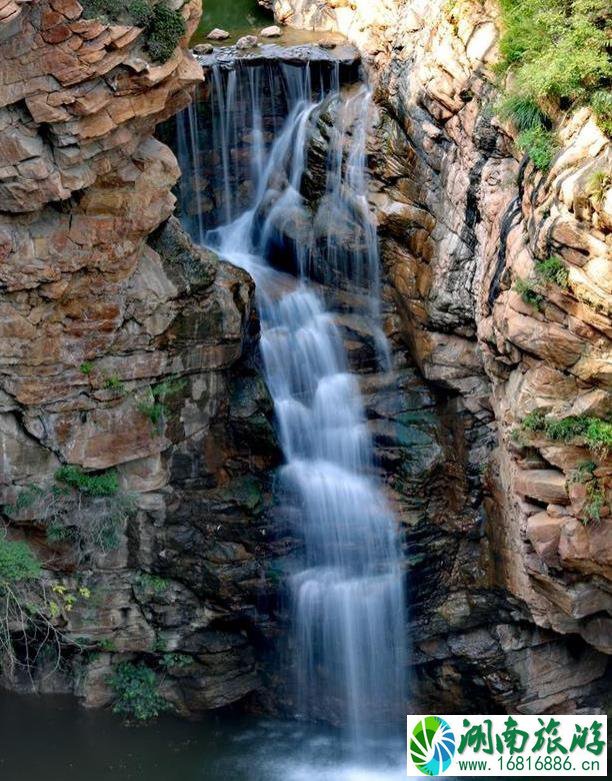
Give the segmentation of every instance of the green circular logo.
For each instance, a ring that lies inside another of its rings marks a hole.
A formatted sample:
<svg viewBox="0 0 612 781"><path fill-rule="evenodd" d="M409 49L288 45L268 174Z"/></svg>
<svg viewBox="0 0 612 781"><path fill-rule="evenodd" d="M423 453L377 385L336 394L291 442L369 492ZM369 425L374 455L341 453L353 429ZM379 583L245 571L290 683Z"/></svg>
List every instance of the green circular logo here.
<svg viewBox="0 0 612 781"><path fill-rule="evenodd" d="M409 749L411 758L416 768L425 775L434 776L446 771L452 760L456 749L455 738L451 728L445 720L437 716L428 716L422 718L414 727L410 740Z"/></svg>

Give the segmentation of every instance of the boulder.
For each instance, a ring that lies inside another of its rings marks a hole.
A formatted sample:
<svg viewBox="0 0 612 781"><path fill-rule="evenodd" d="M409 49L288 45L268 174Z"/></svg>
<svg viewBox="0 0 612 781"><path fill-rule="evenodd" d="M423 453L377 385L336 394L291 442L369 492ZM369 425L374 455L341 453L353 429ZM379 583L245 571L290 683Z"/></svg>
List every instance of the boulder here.
<svg viewBox="0 0 612 781"><path fill-rule="evenodd" d="M566 520L565 517L554 516L550 515L546 512L542 512L530 516L527 522L527 536L537 553L544 562L550 566L554 566L559 564L558 553L557 554L562 527Z"/></svg>
<svg viewBox="0 0 612 781"><path fill-rule="evenodd" d="M207 39L210 40L219 41L228 39L230 37L230 33L225 30L219 28L215 28L207 35Z"/></svg>
<svg viewBox="0 0 612 781"><path fill-rule="evenodd" d="M209 43L201 43L194 46L193 51L196 55L205 55L210 54L214 51L214 47Z"/></svg>
<svg viewBox="0 0 612 781"><path fill-rule="evenodd" d="M533 469L519 471L516 478L515 485L516 491L520 494L542 502L554 504L565 505L569 503L566 487L566 480L563 474L559 471L551 469Z"/></svg>
<svg viewBox="0 0 612 781"><path fill-rule="evenodd" d="M260 31L260 36L266 38L276 38L281 36L282 32L281 28L277 25L272 25L265 28Z"/></svg>
<svg viewBox="0 0 612 781"><path fill-rule="evenodd" d="M253 35L242 36L236 43L236 48L241 50L244 49L249 49L258 46L258 40L257 36Z"/></svg>

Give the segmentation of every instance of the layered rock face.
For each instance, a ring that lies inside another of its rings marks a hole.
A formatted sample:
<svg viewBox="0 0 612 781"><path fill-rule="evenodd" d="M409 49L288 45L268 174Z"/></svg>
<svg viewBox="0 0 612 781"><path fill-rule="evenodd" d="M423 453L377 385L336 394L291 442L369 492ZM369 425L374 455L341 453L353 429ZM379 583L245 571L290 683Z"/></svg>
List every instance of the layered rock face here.
<svg viewBox="0 0 612 781"><path fill-rule="evenodd" d="M361 49L380 109L372 144L371 165L375 180L371 200L379 220L382 256L396 313L388 317L387 332L405 344L437 399L437 413L451 445L441 457L447 473L447 488L439 495L429 479L427 512L405 515L413 582L429 587L414 609L415 662L426 685L418 688L426 698L430 679L458 705L465 682L475 680L483 700L528 710L574 707L600 687L610 649L610 461L607 453L580 435L562 436L549 423L609 418L610 254L611 193L609 187L593 193L593 174L610 171L611 145L585 109L561 123L560 150L547 174L540 173L515 149L512 129L494 119L495 92L489 70L496 57L499 8L493 3L397 2L275 0L277 20L298 27L342 32ZM545 277L540 263L551 259L562 283Z"/></svg>
<svg viewBox="0 0 612 781"><path fill-rule="evenodd" d="M268 592L262 563L267 538L263 510L269 472L276 458L268 396L253 362L258 326L252 310L253 283L247 275L193 246L172 216L175 200L170 191L180 176L174 154L151 136L156 124L186 105L202 70L185 48L201 14L198 0L177 4L186 22L186 36L167 63L152 64L143 45L141 29L84 18L76 0L51 0L43 2L0 2L0 503L10 539L26 539L44 565L44 580L59 588L54 619L66 645L60 670L45 678L56 662L40 657L34 675L41 688L77 691L91 705L109 701L108 672L120 661L142 659L155 667L165 657L167 697L185 714L240 700L257 685L250 633ZM82 471L112 487L99 493L82 482ZM87 595L71 605L61 596L67 592Z"/></svg>

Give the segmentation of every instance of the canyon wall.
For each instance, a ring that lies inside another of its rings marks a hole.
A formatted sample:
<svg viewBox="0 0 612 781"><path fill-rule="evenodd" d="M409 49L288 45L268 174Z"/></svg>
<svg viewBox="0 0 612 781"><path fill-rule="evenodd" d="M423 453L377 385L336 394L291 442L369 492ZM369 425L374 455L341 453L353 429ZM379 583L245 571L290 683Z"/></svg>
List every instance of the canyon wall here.
<svg viewBox="0 0 612 781"><path fill-rule="evenodd" d="M389 303L387 333L406 348L437 399L442 422L451 420L451 447L445 451L448 503L443 505L429 485L430 509L417 525L404 512L412 583L429 588L414 610L415 663L421 679L438 676L437 686L460 697L461 681L473 680L498 703L529 710L575 707L581 697L601 685L611 647L611 538L609 453L581 436L551 436L542 421L610 420L610 264L612 193L605 175L610 169L612 146L585 108L559 121L559 149L548 172L542 174L516 149L513 129L495 118L496 93L491 67L498 55L499 9L495 2L398 2L275 0L276 20L292 26L343 33L360 48L380 112L371 145L372 205L377 213ZM562 270L561 283L541 277L542 261ZM608 184L596 192L591 184L597 172Z"/></svg>
<svg viewBox="0 0 612 781"><path fill-rule="evenodd" d="M85 17L77 0L0 1L0 505L9 540L26 540L41 562L49 621L60 643L41 654L36 629L27 647L15 640L17 667L3 651L2 667L5 685L30 687L30 671L39 690L73 691L93 706L110 701L109 672L120 662L140 659L164 675L164 696L185 714L235 702L258 686L250 634L258 605L265 604L267 589L262 553L266 544L265 496L276 453L268 395L253 362L259 326L252 307L253 283L247 275L192 245L175 220L173 188L181 172L171 151L152 137L156 124L184 107L203 72L186 47L202 12L199 0L171 4L184 16L186 34L164 64L151 61L141 28ZM8 628L19 638L25 624L15 619ZM33 672L19 665L28 656L36 661Z"/></svg>

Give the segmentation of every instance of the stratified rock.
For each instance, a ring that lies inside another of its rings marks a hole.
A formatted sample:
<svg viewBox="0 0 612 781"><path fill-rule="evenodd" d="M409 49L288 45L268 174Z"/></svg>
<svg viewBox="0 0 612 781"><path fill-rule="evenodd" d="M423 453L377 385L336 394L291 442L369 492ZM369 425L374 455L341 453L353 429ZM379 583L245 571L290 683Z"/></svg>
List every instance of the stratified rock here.
<svg viewBox="0 0 612 781"><path fill-rule="evenodd" d="M225 30L219 28L215 28L206 36L210 40L219 41L228 39L230 37L230 33Z"/></svg>
<svg viewBox="0 0 612 781"><path fill-rule="evenodd" d="M180 174L174 154L151 135L157 123L186 106L203 71L186 48L200 17L200 0L179 3L187 33L170 59L161 66L150 61L139 29L82 18L82 6L75 0L8 3L0 1L0 431L0 525L30 545L45 566L45 579L73 590L86 585L97 597L61 617L63 636L106 653L69 656L49 685L79 695L88 705L103 706L113 700L107 679L115 664L145 652L151 660L163 648L189 656L189 666L168 669L163 692L184 715L233 703L260 685L246 625L258 616L257 606L274 587L265 580L265 500L271 466L278 461L269 396L252 360L258 323L252 308L254 285L249 275L193 244L172 215L176 203L172 191ZM55 496L57 469L68 464L83 470L115 470L120 488L114 498L77 497L67 519L92 523L109 516L117 525L115 550L47 539L48 501L35 500L21 513L6 508L36 486L42 497ZM2 686L19 686L3 670Z"/></svg>
<svg viewBox="0 0 612 781"><path fill-rule="evenodd" d="M527 536L539 556L550 566L559 565L558 550L560 537L562 528L566 522L566 518L557 516L552 516L545 512L541 512L530 516L527 523Z"/></svg>
<svg viewBox="0 0 612 781"><path fill-rule="evenodd" d="M378 218L381 258L394 303L393 334L403 341L427 381L458 400L450 416L467 424L457 440L475 470L483 466L484 497L474 497L474 506L487 517L484 544L490 556L489 575L511 600L515 597L526 607L522 619L532 624L524 633L510 617L493 630L500 643L493 676L484 671L485 688L507 703L517 692L505 677L518 675L522 712L588 702L589 692L597 691L606 660L596 649L609 654L609 619L591 611L609 611L609 571L589 539L600 539L587 515L594 490L603 500L600 525L608 526L610 457L587 447L585 441L548 439L542 432L525 432L520 424L534 410L555 418L576 415L610 416L610 241L612 190L607 184L597 199L588 186L595 172L611 170L612 146L585 107L558 119L560 151L547 174L539 173L516 148L516 131L489 113L498 98L490 68L498 57L499 11L495 4L465 3L459 8L410 0L389 0L373 9L370 0L326 0L310 4L295 0L273 0L276 19L293 27L343 34L360 49L378 105L369 157L373 180L369 199ZM419 524L408 531L408 548L419 569L419 583L434 582L436 598L445 587L425 564L437 543L454 571L452 588L461 593L448 616L433 616L425 599L417 605L424 618L411 631L420 638L424 668L444 682L427 690L434 703L445 689L458 699L463 687L448 682L469 655L469 640L452 642L449 628L436 622L488 622L476 604L478 587L466 583L468 547L452 554L449 539L434 542L429 511L418 508ZM567 266L568 287L538 282L537 263L555 255ZM309 200L320 190L326 137L314 138L313 166L304 187ZM535 282L539 304L526 303L514 288L519 280ZM592 461L598 482L579 486L575 473ZM584 638L579 659L565 639L565 634ZM491 660L494 647L479 633L474 638ZM444 508L444 523L458 523L458 515ZM471 662L475 678L485 669L481 660ZM558 664L568 673L561 681ZM502 657L509 666L500 674Z"/></svg>
<svg viewBox="0 0 612 781"><path fill-rule="evenodd" d="M566 487L566 481L562 473L556 470L544 469L534 469L532 470L522 470L517 474L515 485L518 492L542 502L563 505L569 503Z"/></svg>

